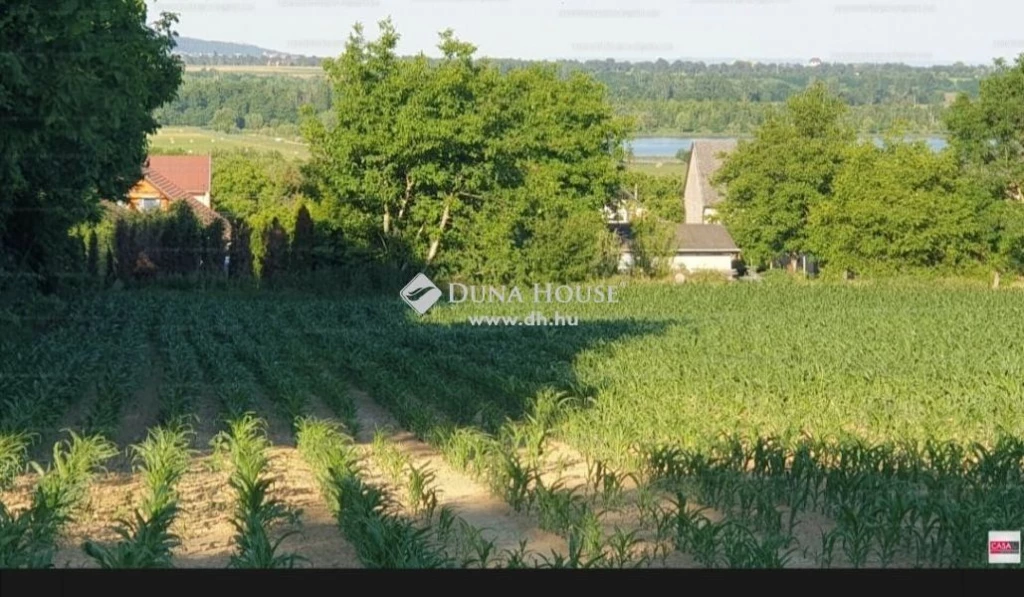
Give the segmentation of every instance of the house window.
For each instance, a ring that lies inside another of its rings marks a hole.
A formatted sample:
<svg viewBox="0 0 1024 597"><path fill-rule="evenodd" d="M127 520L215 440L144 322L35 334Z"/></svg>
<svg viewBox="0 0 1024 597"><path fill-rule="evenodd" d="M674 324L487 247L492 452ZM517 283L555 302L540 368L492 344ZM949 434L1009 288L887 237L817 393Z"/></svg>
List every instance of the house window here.
<svg viewBox="0 0 1024 597"><path fill-rule="evenodd" d="M159 209L160 206L160 202L159 198L142 198L139 202L139 210L144 212Z"/></svg>

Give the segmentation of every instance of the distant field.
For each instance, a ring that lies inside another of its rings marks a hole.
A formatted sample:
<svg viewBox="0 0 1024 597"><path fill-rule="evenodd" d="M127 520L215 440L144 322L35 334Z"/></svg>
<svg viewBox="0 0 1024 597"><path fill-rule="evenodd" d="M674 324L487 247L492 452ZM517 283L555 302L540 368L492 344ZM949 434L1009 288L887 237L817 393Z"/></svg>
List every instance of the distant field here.
<svg viewBox="0 0 1024 597"><path fill-rule="evenodd" d="M183 150L187 152L204 154L219 149L248 149L254 151L279 151L288 159L306 159L309 155L307 146L303 143L292 140L256 134L227 134L197 127L162 127L158 133L150 137L151 146L155 151L164 152ZM659 176L685 177L688 164L672 159L660 160L648 159L629 163L628 168L633 171L637 171Z"/></svg>
<svg viewBox="0 0 1024 597"><path fill-rule="evenodd" d="M321 67L305 66L277 66L255 65L186 65L186 72L196 72L206 70L214 70L222 72L247 73L252 74L279 75L285 75L307 77L323 76L324 72Z"/></svg>
<svg viewBox="0 0 1024 597"><path fill-rule="evenodd" d="M628 168L633 171L643 172L649 174L661 176L676 176L681 178L685 177L687 169L687 163L671 159L667 159L663 161L652 160L636 161L629 163Z"/></svg>
<svg viewBox="0 0 1024 597"><path fill-rule="evenodd" d="M150 137L151 148L157 151L172 151L183 150L187 153L206 154L218 149L248 149L254 151L277 151L289 159L307 159L309 154L305 144L297 141L255 134L228 134L195 127L164 127Z"/></svg>

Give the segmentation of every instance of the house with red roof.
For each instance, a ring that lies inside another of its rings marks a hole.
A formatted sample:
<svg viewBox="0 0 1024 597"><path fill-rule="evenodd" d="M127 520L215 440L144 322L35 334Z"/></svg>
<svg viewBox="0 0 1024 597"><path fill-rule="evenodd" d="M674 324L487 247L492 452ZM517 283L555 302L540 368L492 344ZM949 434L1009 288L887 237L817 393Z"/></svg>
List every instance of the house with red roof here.
<svg viewBox="0 0 1024 597"><path fill-rule="evenodd" d="M227 236L230 232L230 226L227 220L213 209L211 193L211 156L172 155L148 156L142 169L143 177L127 192L127 208L144 213L155 210L167 211L173 202L180 201L186 202L196 215L198 220L205 225L209 225L215 220L221 220Z"/></svg>

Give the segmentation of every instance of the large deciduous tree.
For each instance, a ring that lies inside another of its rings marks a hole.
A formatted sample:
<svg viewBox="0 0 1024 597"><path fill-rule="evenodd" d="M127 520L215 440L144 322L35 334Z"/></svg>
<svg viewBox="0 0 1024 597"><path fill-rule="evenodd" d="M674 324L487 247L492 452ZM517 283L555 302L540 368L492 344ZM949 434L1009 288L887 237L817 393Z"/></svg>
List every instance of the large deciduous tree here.
<svg viewBox="0 0 1024 597"><path fill-rule="evenodd" d="M576 277L596 273L591 268L606 250L600 207L616 192L621 181L621 148L627 132L625 122L614 115L599 84L581 74L562 79L555 70L536 67L502 73L493 65L473 59L475 48L446 31L441 34L441 59L433 64L423 55L404 61L394 54L398 36L390 21L382 21L379 39L367 42L358 24L341 56L324 62L332 86L336 122L328 126L311 110L307 110L303 130L310 143L311 159L306 170L311 195L351 242L358 242L395 264L432 266L452 275L507 279L541 272ZM540 265L551 254L559 257L548 266Z"/></svg>
<svg viewBox="0 0 1024 597"><path fill-rule="evenodd" d="M955 157L948 152L936 153L923 142L908 143L890 138L882 148L866 142L850 150L846 163L834 180L832 197L817 204L810 212L808 234L811 250L831 266L846 270L891 272L924 268L963 269L978 265L986 258L986 211L992 203L980 188L962 175Z"/></svg>
<svg viewBox="0 0 1024 597"><path fill-rule="evenodd" d="M172 54L174 16L165 14L155 23L147 26L146 4L140 0L95 0L85 3L70 0L42 3L32 0L7 0L0 11L0 248L4 257L0 266L42 274L50 287L65 265L71 226L98 215L99 198L118 199L139 179L146 151L146 135L158 128L151 112L173 97L181 79L182 65Z"/></svg>
<svg viewBox="0 0 1024 597"><path fill-rule="evenodd" d="M846 154L856 140L856 133L846 120L846 106L820 81L798 95L791 97L781 111L772 115L757 132L753 140L741 144L715 176L715 183L726 187L727 194L719 213L748 259L755 263L763 263L785 255L792 259L809 250L807 227L810 210L832 195L834 179L842 167Z"/></svg>
<svg viewBox="0 0 1024 597"><path fill-rule="evenodd" d="M962 94L948 111L945 121L950 133L951 146L960 159L967 175L985 185L990 193L1000 201L988 212L990 228L990 262L996 272L996 286L1001 272L1024 270L1024 54L1020 54L1012 66L1001 59L996 61L996 71L981 81L978 98L973 100Z"/></svg>

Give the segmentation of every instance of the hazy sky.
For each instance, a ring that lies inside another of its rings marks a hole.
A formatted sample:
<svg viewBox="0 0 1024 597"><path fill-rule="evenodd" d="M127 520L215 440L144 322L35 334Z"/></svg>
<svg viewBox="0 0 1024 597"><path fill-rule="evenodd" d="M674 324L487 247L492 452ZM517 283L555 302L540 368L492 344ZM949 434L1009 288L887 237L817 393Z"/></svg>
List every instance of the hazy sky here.
<svg viewBox="0 0 1024 597"><path fill-rule="evenodd" d="M560 58L640 60L667 59L806 61L815 56L827 62L903 62L913 64L963 62L989 64L996 55L1011 58L1024 51L1024 0L870 0L548 0L148 0L152 18L160 11L179 12L181 19L177 29L182 36L253 44L283 52L321 56L338 54L355 21L364 23L368 37L375 37L378 20L391 16L401 37L400 53L436 55L437 33L450 26L458 37L477 46L481 56L527 58Z"/></svg>

